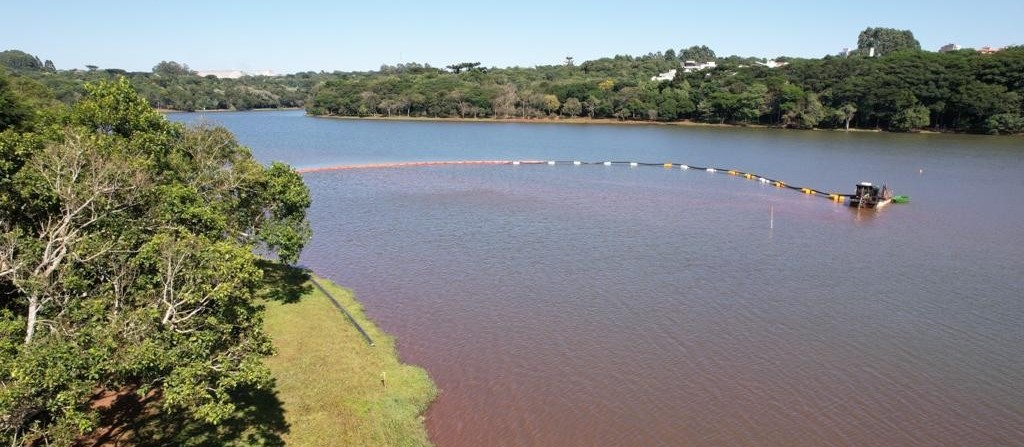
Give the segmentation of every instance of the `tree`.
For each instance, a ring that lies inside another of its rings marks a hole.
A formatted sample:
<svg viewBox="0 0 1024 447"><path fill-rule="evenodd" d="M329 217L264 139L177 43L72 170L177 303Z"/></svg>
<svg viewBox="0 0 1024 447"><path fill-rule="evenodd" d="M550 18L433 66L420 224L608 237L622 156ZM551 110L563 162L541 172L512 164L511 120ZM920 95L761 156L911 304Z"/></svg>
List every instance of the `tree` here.
<svg viewBox="0 0 1024 447"><path fill-rule="evenodd" d="M479 62L463 62L461 63L449 65L446 67L454 73L458 74L464 71L472 70L476 69L482 64Z"/></svg>
<svg viewBox="0 0 1024 447"><path fill-rule="evenodd" d="M37 71L45 69L44 65L37 57L19 50L7 50L0 52L0 66L5 67L13 71Z"/></svg>
<svg viewBox="0 0 1024 447"><path fill-rule="evenodd" d="M716 91L707 96L704 100L700 101L697 106L697 112L703 120L710 122L724 123L728 120L731 120L737 107L739 100L738 95L725 91Z"/></svg>
<svg viewBox="0 0 1024 447"><path fill-rule="evenodd" d="M754 83L747 88L744 92L737 96L736 108L733 112L733 120L744 122L744 123L755 122L765 109L765 99L767 95L767 88L764 84L758 83Z"/></svg>
<svg viewBox="0 0 1024 447"><path fill-rule="evenodd" d="M590 118L594 118L597 111L601 104L601 100L592 95L591 95L583 103L584 108Z"/></svg>
<svg viewBox="0 0 1024 447"><path fill-rule="evenodd" d="M506 118L506 119L514 115L516 110L516 105L519 100L517 89L513 84L507 84L502 86L497 95L493 101L495 117Z"/></svg>
<svg viewBox="0 0 1024 447"><path fill-rule="evenodd" d="M398 107L398 103L391 99L384 99L377 106L378 110L384 110L386 113L388 118L392 117L392 112Z"/></svg>
<svg viewBox="0 0 1024 447"><path fill-rule="evenodd" d="M716 59L716 55L714 51L705 45L699 46L692 46L686 49L680 50L679 57L682 61L691 60L699 63L703 63L713 61Z"/></svg>
<svg viewBox="0 0 1024 447"><path fill-rule="evenodd" d="M806 92L798 87L790 85L785 85L780 93L780 103L779 107L782 114L782 125L785 127L791 127L805 129L810 129L816 127L825 117L826 111L816 94Z"/></svg>
<svg viewBox="0 0 1024 447"><path fill-rule="evenodd" d="M663 120L674 120L693 111L694 106L686 90L682 88L663 88L660 92L656 99L658 106L658 117Z"/></svg>
<svg viewBox="0 0 1024 447"><path fill-rule="evenodd" d="M562 106L557 96L549 94L543 96L542 100L544 109L549 115L555 112Z"/></svg>
<svg viewBox="0 0 1024 447"><path fill-rule="evenodd" d="M195 74L186 64L180 64L174 61L162 61L153 67L152 72L158 76L171 77L185 76Z"/></svg>
<svg viewBox="0 0 1024 447"><path fill-rule="evenodd" d="M0 71L0 133L8 128L15 127L28 119L30 113L23 103L22 99L17 96L12 90L6 77Z"/></svg>
<svg viewBox="0 0 1024 447"><path fill-rule="evenodd" d="M1016 134L1024 132L1024 118L1017 114L1009 113L1003 113L994 115L987 119L985 125L985 129L987 133L996 135L1001 134Z"/></svg>
<svg viewBox="0 0 1024 447"><path fill-rule="evenodd" d="M465 118L466 114L470 112L472 104L468 102L466 92L459 89L451 91L447 96L447 99L455 104L460 118Z"/></svg>
<svg viewBox="0 0 1024 447"><path fill-rule="evenodd" d="M918 105L900 111L894 115L890 124L890 128L897 131L908 131L927 127L929 123L929 112L926 107Z"/></svg>
<svg viewBox="0 0 1024 447"><path fill-rule="evenodd" d="M848 103L843 105L838 109L837 109L843 121L845 130L849 132L850 124L857 111L857 109L855 105Z"/></svg>
<svg viewBox="0 0 1024 447"><path fill-rule="evenodd" d="M869 27L862 31L858 37L858 48L863 54L867 54L873 47L876 56L882 56L900 50L921 50L920 43L914 38L913 33L909 30L900 30L892 28L885 28L881 27L875 28Z"/></svg>
<svg viewBox="0 0 1024 447"><path fill-rule="evenodd" d="M86 97L70 109L43 114L46 120L25 132L0 132L0 203L0 394L0 432L12 445L67 445L96 426L96 413L90 401L98 389L124 393L159 389L163 410L216 425L234 410L233 391L268 385L270 376L260 359L272 349L262 330L260 308L253 302L262 278L253 250L275 253L284 262L294 262L310 234L305 215L310 196L299 175L285 165L262 166L222 128L187 128L168 122L136 94L126 79L90 85Z"/></svg>
<svg viewBox="0 0 1024 447"><path fill-rule="evenodd" d="M582 110L582 103L576 98L571 97L566 99L565 103L562 106L562 112L570 116L570 118L574 118L580 114Z"/></svg>

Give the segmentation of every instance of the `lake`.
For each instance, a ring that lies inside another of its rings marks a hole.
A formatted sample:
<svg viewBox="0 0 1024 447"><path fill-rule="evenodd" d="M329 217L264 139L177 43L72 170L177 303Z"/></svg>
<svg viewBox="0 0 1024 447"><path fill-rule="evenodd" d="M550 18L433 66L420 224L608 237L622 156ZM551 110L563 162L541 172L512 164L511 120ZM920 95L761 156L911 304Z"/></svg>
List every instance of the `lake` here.
<svg viewBox="0 0 1024 447"><path fill-rule="evenodd" d="M355 291L371 317L397 338L403 360L426 367L442 392L427 414L428 430L437 446L918 445L1024 445L1024 141L1018 138L695 127L379 121L318 119L290 111L168 115L174 120L225 124L261 161L282 160L301 168L349 164L467 159L619 160L735 168L822 190L851 193L857 181L885 183L912 202L875 211L853 209L826 200L728 175L656 167L544 165L500 166L444 166L315 172L304 175L314 199L309 215L315 234L300 263Z"/></svg>

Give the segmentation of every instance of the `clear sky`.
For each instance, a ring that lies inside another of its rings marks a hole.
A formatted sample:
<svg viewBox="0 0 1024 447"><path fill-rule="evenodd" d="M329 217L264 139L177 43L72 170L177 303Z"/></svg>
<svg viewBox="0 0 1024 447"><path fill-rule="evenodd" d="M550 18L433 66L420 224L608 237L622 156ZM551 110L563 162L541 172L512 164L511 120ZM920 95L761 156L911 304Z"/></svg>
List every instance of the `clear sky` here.
<svg viewBox="0 0 1024 447"><path fill-rule="evenodd" d="M0 5L5 17L0 28L0 49L19 49L53 61L58 69L83 68L86 64L144 72L163 60L174 60L199 70L215 69L272 70L276 72L377 70L382 64L417 62L440 66L463 61L480 62L485 66L531 66L561 63L567 55L578 62L618 54L636 55L706 44L719 54L764 57L788 56L819 57L855 47L858 33L869 25L911 30L925 49L932 50L952 41L966 47L1024 45L1024 0L960 1L933 0L787 1L551 0L465 1L461 0L307 1L229 0L100 1L4 0Z"/></svg>

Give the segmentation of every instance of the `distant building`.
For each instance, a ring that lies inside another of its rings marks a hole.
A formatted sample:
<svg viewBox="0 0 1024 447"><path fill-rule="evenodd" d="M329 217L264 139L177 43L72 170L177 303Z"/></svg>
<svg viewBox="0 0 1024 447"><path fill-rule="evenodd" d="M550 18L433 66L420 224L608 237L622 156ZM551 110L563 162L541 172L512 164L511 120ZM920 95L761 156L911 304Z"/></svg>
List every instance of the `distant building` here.
<svg viewBox="0 0 1024 447"><path fill-rule="evenodd" d="M201 77L212 75L220 79L237 79L246 76L277 76L272 70L263 70L252 72L248 72L240 70L198 70L194 72Z"/></svg>
<svg viewBox="0 0 1024 447"><path fill-rule="evenodd" d="M993 48L988 46L984 46L977 50L979 53L984 54L992 54L998 52L1002 50L1002 48Z"/></svg>
<svg viewBox="0 0 1024 447"><path fill-rule="evenodd" d="M681 67L684 73L690 73L710 68L715 68L717 65L715 61L712 61L699 64L692 60L688 60L683 62ZM676 68L663 73L661 73L651 78L651 81L660 81L673 80L678 72Z"/></svg>
<svg viewBox="0 0 1024 447"><path fill-rule="evenodd" d="M954 43L950 43L941 47L938 51L941 53L951 52L960 50L963 48L959 45Z"/></svg>
<svg viewBox="0 0 1024 447"><path fill-rule="evenodd" d="M761 63L763 62L756 61L755 63L762 66L769 68L776 68L788 65L788 62L781 62L774 60L769 60L766 62Z"/></svg>
<svg viewBox="0 0 1024 447"><path fill-rule="evenodd" d="M715 68L717 65L715 61L712 61L699 64L692 60L684 61L682 68L685 73L690 73L695 71L699 71L710 68Z"/></svg>
<svg viewBox="0 0 1024 447"><path fill-rule="evenodd" d="M674 79L676 75L677 71L675 68L664 73L659 74L651 78L651 81L670 81Z"/></svg>
<svg viewBox="0 0 1024 447"><path fill-rule="evenodd" d="M852 51L848 48L844 48L839 52L839 56L843 57L847 57L850 56L851 52Z"/></svg>

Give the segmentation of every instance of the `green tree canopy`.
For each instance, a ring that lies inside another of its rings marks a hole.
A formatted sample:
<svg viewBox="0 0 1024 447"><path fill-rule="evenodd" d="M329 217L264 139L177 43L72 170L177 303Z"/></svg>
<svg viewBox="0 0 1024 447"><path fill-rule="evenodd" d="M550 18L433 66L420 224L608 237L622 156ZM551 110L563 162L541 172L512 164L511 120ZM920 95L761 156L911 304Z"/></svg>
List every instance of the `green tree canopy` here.
<svg viewBox="0 0 1024 447"><path fill-rule="evenodd" d="M691 60L698 63L702 63L716 60L716 55L714 51L705 45L698 46L692 46L688 48L680 50L679 55L679 59L684 60Z"/></svg>
<svg viewBox="0 0 1024 447"><path fill-rule="evenodd" d="M921 50L920 43L914 38L913 33L909 30L900 30L892 28L886 28L880 27L876 28L870 27L862 31L858 37L858 48L863 54L867 54L871 48L874 48L875 55L880 56L901 50Z"/></svg>
<svg viewBox="0 0 1024 447"><path fill-rule="evenodd" d="M217 424L234 410L233 393L242 388L267 386L270 377L260 359L272 349L262 330L261 309L254 301L262 274L253 250L263 249L293 263L310 235L305 215L310 195L298 174L283 163L264 167L223 128L188 128L169 122L147 105L125 78L90 85L84 98L68 110L57 111L28 131L0 133L0 166L5 180L0 183L0 230L0 431L11 444L68 445L78 436L95 428L99 420L89 401L98 389L114 392L159 390L163 411L194 420Z"/></svg>
<svg viewBox="0 0 1024 447"><path fill-rule="evenodd" d="M715 60L714 52L706 46L634 56L618 55L566 65L482 69L478 62L453 63L448 71L417 63L385 65L375 72L307 72L277 77L249 76L236 79L191 76L186 65L164 61L154 69L161 74L126 72L118 69L56 71L25 70L13 72L8 80L30 107L55 101L74 104L89 94L84 85L125 76L150 106L186 111L216 109L246 110L251 108L304 107L312 115L529 118L580 113L592 118L671 121L680 119L750 123L787 127L827 127L897 129L905 120L893 126L895 117L918 104L928 109L928 127L943 131L990 133L1015 133L1017 119L1024 117L1024 47L1009 47L990 55L968 50L946 53L908 50L919 46L908 31L872 27L861 35L863 45L877 45L876 51L885 57L832 57L817 59L787 59L787 66L770 68L757 63L764 59L736 56L717 58L717 67L685 71L672 56L699 61ZM676 69L675 77L652 86L650 80ZM561 107L552 108L544 96L554 95ZM580 101L581 112L567 104L571 97ZM762 96L753 89L758 83L768 89ZM803 91L803 97L792 96L789 86ZM51 93L39 94L37 86L44 85Z"/></svg>
<svg viewBox="0 0 1024 447"><path fill-rule="evenodd" d="M195 73L185 64L181 64L174 61L162 61L154 66L152 70L154 74L161 76L173 77L190 75Z"/></svg>
<svg viewBox="0 0 1024 447"><path fill-rule="evenodd" d="M19 50L7 50L0 52L0 66L5 67L13 71L30 70L41 71L47 68L38 57Z"/></svg>
<svg viewBox="0 0 1024 447"><path fill-rule="evenodd" d="M29 117L30 113L23 101L19 96L11 90L10 83L4 73L0 70L0 132L18 125L25 121Z"/></svg>

